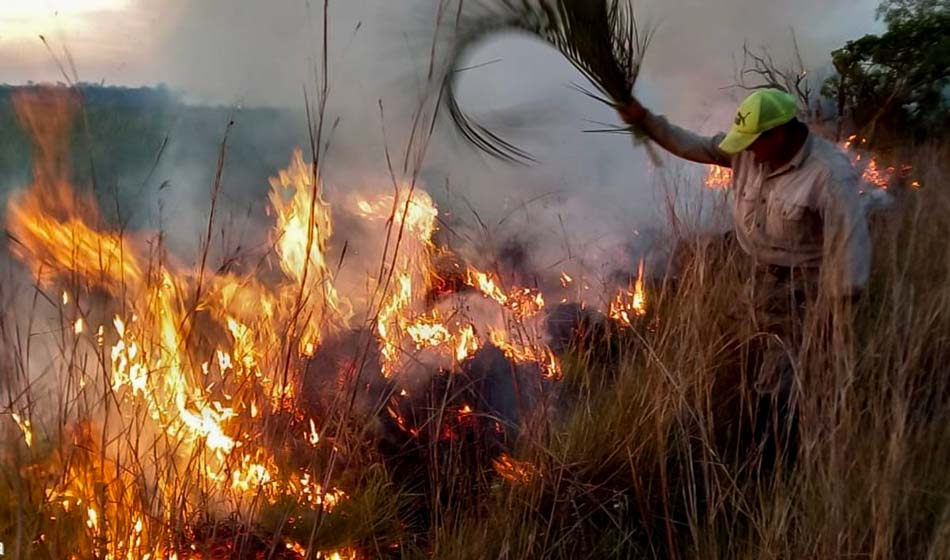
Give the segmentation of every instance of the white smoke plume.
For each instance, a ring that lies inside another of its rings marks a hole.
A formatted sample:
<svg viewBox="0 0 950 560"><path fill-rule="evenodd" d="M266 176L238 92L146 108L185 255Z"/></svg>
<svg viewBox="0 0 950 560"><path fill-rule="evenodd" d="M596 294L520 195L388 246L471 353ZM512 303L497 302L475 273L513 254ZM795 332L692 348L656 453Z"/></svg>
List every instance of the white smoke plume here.
<svg viewBox="0 0 950 560"><path fill-rule="evenodd" d="M422 186L440 202L446 221L471 225L473 234L517 235L534 247L535 265L543 269L578 253L597 262L593 266L632 264L614 261L638 231L659 223L663 191L647 159L623 136L582 132L596 122L617 124L616 114L568 87L582 78L552 49L519 37L503 37L474 54L461 91L465 108L500 124L498 131L536 156L538 163L524 168L491 161L458 139L445 119L438 123L421 175ZM305 88L314 97L320 71L324 3L317 0L259 2L252 0L130 0L117 9L84 14L82 26L62 26L49 34L56 50L61 45L70 48L80 79L118 83L166 83L191 102L219 104L231 107L273 106L293 110L296 118L276 122L273 130L242 130L241 112L236 112L236 133L270 139L268 164L283 165L276 153L308 142L303 114ZM796 2L739 0L664 2L654 0L637 3L643 21L660 26L648 55L639 93L647 105L681 124L711 133L724 127L741 92L729 88L743 43L768 47L777 61L791 61L791 30L795 29L806 65L817 69L827 64L830 50L873 29L875 0L803 0ZM329 1L329 123L338 122L331 135L331 150L323 168L330 193L389 187L386 147L399 169L419 98L427 91L426 78L439 0ZM175 155L194 152L188 133L170 126L171 150L157 176L173 186L164 199L170 213L191 224L175 228L185 246L200 230L203 213L199 201L208 189L216 159L210 156L202 169L178 165ZM36 40L28 48L22 39L0 42L0 59L23 61L10 65L11 81L37 71L37 80L56 78L57 70ZM267 185L226 185L225 192L259 213ZM243 160L233 157L225 180L241 176ZM566 248L566 237L588 251ZM153 215L156 195L146 200ZM491 231L483 231L472 209ZM451 27L451 13L443 21Z"/></svg>

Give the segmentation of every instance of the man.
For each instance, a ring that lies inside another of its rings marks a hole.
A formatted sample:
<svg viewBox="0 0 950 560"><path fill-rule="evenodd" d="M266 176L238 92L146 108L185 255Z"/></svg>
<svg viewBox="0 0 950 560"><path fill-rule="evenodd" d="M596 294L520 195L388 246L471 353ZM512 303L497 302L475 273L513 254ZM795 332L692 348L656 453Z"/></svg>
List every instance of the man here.
<svg viewBox="0 0 950 560"><path fill-rule="evenodd" d="M798 107L794 97L780 90L765 89L754 92L739 105L730 133L704 137L672 125L663 117L649 112L636 100L618 111L627 124L638 127L665 150L690 161L732 168L733 176L731 203L737 241L756 266L750 293L755 338L768 341L762 353L763 364L753 382L760 394L769 396L782 413L790 413L789 397L794 383L794 358L802 344L804 307L819 298L828 301L851 300L861 293L867 282L871 263L871 245L865 212L859 194L859 176L844 153L832 143L810 132L807 126L797 119Z"/></svg>

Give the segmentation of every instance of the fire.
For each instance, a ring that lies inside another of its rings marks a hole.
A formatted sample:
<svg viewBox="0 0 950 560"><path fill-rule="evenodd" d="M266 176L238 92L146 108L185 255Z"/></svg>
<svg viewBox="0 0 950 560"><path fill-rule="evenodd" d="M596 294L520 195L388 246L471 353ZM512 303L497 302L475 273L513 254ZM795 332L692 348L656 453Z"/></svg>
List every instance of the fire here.
<svg viewBox="0 0 950 560"><path fill-rule="evenodd" d="M477 351L480 346L477 338L475 335L474 328L470 325L466 325L461 330L459 334L455 352L455 357L457 361L462 362Z"/></svg>
<svg viewBox="0 0 950 560"><path fill-rule="evenodd" d="M609 313L609 317L625 326L632 326L633 318L643 316L646 312L646 297L643 284L644 270L644 263L641 258L638 268L638 276L634 284L631 289L623 289L619 291L611 302Z"/></svg>
<svg viewBox="0 0 950 560"><path fill-rule="evenodd" d="M230 487L234 490L240 492L245 492L261 490L267 485L270 484L273 478L267 465L257 461L248 455L244 455L241 459L240 466L231 473Z"/></svg>
<svg viewBox="0 0 950 560"><path fill-rule="evenodd" d="M309 424L310 430L308 436L308 440L311 445L315 446L319 443L320 439L319 433L316 427L314 420L312 418L309 420Z"/></svg>
<svg viewBox="0 0 950 560"><path fill-rule="evenodd" d="M493 465L496 472L504 478L512 482L519 483L526 483L541 475L537 468L529 462L513 459L506 454L502 454L497 459L493 460Z"/></svg>
<svg viewBox="0 0 950 560"><path fill-rule="evenodd" d="M398 368L405 355L401 340L408 335L419 347L428 334L430 343L447 341L442 329L430 323L431 332L425 332L427 327L410 319L411 311L419 307L432 279L431 262L432 238L437 228L438 210L428 194L409 185L402 185L395 195L382 195L373 200L362 198L356 200L356 213L370 222L384 222L387 226L379 295L380 306L375 320L376 330L381 346L384 375L391 376Z"/></svg>
<svg viewBox="0 0 950 560"><path fill-rule="evenodd" d="M491 299L510 310L518 319L524 319L536 315L545 308L545 302L542 294L529 288L516 288L507 294L501 287L501 283L495 275L480 271L473 267L468 268L466 278L468 285L479 290L484 296Z"/></svg>
<svg viewBox="0 0 950 560"><path fill-rule="evenodd" d="M301 149L294 152L290 166L271 179L270 200L276 214L276 226L277 238L275 246L282 270L299 286L294 305L299 308L306 298L317 298L309 304L319 308L313 311L317 314L306 322L300 337L300 347L302 354L311 355L320 341L320 329L328 322L335 327L349 320L349 308L340 298L334 285L326 262L327 242L333 232L329 204L322 198L322 188L315 169L304 162Z"/></svg>
<svg viewBox="0 0 950 560"><path fill-rule="evenodd" d="M315 552L313 557L317 560L356 560L360 557L357 552L351 549L342 549L335 551L323 551ZM308 549L299 543L291 541L285 544L287 549L293 551L302 558L308 557Z"/></svg>
<svg viewBox="0 0 950 560"><path fill-rule="evenodd" d="M155 490L169 497L166 510L130 500L139 481L132 472L103 464L112 455L126 457L125 438L110 437L108 446L87 463L74 462L62 485L50 491L50 503L85 505L87 530L97 539L110 532L107 556L144 556L148 549L133 553L128 535L150 536L148 518L160 524L181 513L175 497L187 487L211 497L213 503L238 502L262 493L269 502L290 496L308 507L330 509L346 497L341 491L312 483L314 473L282 469L260 439L261 422L293 394L291 384L277 381L287 343L301 356L320 345L322 337L346 324L350 314L348 302L338 294L325 258L333 224L314 171L296 151L289 167L271 181L270 201L275 211L274 247L285 280L269 288L250 278L211 274L204 278L149 259L141 240L102 226L96 206L74 190L68 179L69 128L76 103L64 96L33 95L16 99L17 114L37 141L32 186L9 201L8 226L16 242L12 249L43 285L52 285L65 277L80 280L81 285L105 290L123 305L109 327L98 327L93 345L104 350L112 403L132 422L126 430L148 428L138 437L151 437L156 463L146 467ZM194 340L198 312L220 325L224 337L210 353L215 359L196 359ZM14 416L29 446L33 442L30 421ZM107 509L96 504L102 486L114 494ZM85 318L73 319L71 333L77 337L86 331ZM63 289L61 303L68 306L77 297ZM313 430L308 440L315 445L319 438ZM83 438L84 449L94 447ZM95 389L80 383L80 390Z"/></svg>
<svg viewBox="0 0 950 560"><path fill-rule="evenodd" d="M23 418L18 414L12 412L11 417L20 429L23 435L25 443L28 447L32 447L33 436L32 432L31 421L27 418Z"/></svg>
<svg viewBox="0 0 950 560"><path fill-rule="evenodd" d="M849 157L852 163L861 173L862 182L868 187L886 190L901 180L906 180L911 188L918 189L922 186L918 180L910 179L913 168L910 164L901 164L899 168L894 166L883 167L878 163L878 159L864 149L868 142L867 138L860 138L856 135L851 135L848 139L841 143L840 147Z"/></svg>
<svg viewBox="0 0 950 560"><path fill-rule="evenodd" d="M378 197L374 200L358 199L356 203L358 214L370 221L377 220L392 221L397 228L402 228L425 244L430 244L437 225L439 213L431 198L428 194L411 186L401 185L398 196L386 195Z"/></svg>
<svg viewBox="0 0 950 560"><path fill-rule="evenodd" d="M561 372L560 363L550 348L543 344L521 343L511 343L507 331L502 330L491 330L490 335L491 342L497 347L510 359L517 363L535 363L541 368L546 377L553 379L561 379Z"/></svg>
<svg viewBox="0 0 950 560"><path fill-rule="evenodd" d="M417 349L421 349L424 347L438 347L448 342L452 339L452 335L443 323L440 322L437 314L432 317L421 317L415 322L406 327L406 331L415 344Z"/></svg>
<svg viewBox="0 0 950 560"><path fill-rule="evenodd" d="M849 156L853 165L861 171L863 183L874 188L887 189L894 184L896 180L908 178L913 168L909 165L905 164L898 168L893 166L881 167L876 158L864 156L863 149L868 143L867 139L853 135L840 144L841 149ZM705 187L714 190L722 190L730 188L732 184L733 174L731 169L714 165L709 167L704 182ZM918 180L909 180L909 186L914 189L918 189L922 186Z"/></svg>
<svg viewBox="0 0 950 560"><path fill-rule="evenodd" d="M730 188L732 184L733 174L732 169L714 165L709 167L704 183L707 188L714 190L722 190Z"/></svg>
<svg viewBox="0 0 950 560"><path fill-rule="evenodd" d="M334 215L318 170L296 149L287 167L270 179L269 202L273 219L270 250L260 258L268 274L215 272L213 267L191 270L165 259L147 232L128 233L105 223L91 197L84 196L69 182L68 144L75 100L45 95L17 99L18 116L37 141L32 185L10 199L6 215L14 252L43 288L51 289L65 310L61 334L94 357L97 370L83 371L69 398L97 404L87 416L71 418L59 465L65 475L43 495L57 515L79 515L90 543L96 543L96 557L194 557L168 547L178 537L168 532L207 510L247 512L258 505L290 501L309 510L328 513L349 498L345 491L332 485L333 473L290 463L267 438L275 416L290 423L288 447L317 454L339 452L331 423L296 407L305 369L332 336L353 329L366 329L376 340L385 377L395 377L423 358L447 370L471 358L487 344L495 344L512 362L534 364L549 378L561 377L559 360L543 340L544 296L536 287L504 286L499 275L468 267L458 285L467 291L450 302L444 289L435 304L427 297L439 281L432 257L438 251L434 239L439 227L439 210L428 193L404 183L389 193L345 199L341 210L362 221L381 245L378 262L362 267L360 282L340 281L334 242ZM108 294L112 306L103 325L82 305L91 290ZM419 433L397 414L399 399L409 397L404 389L395 391L388 412L411 436ZM12 413L28 447L33 445L33 427L28 419ZM642 287L639 281L633 309L643 309ZM460 416L475 417L472 405L458 408ZM560 279L565 287L575 281L565 273ZM355 558L355 553L339 551L335 557ZM66 461L69 451L82 459Z"/></svg>
<svg viewBox="0 0 950 560"><path fill-rule="evenodd" d="M500 287L497 278L493 275L470 268L467 273L467 281L469 285L476 288L482 292L485 296L490 298L502 305L508 304L508 296Z"/></svg>

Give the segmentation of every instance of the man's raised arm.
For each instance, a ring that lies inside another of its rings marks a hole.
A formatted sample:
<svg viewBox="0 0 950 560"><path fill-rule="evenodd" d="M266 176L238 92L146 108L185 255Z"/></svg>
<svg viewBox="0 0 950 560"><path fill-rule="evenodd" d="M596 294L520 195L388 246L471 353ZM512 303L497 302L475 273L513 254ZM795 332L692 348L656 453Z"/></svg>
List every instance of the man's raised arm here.
<svg viewBox="0 0 950 560"><path fill-rule="evenodd" d="M651 113L635 99L630 105L618 109L621 118L630 125L639 127L656 143L674 155L698 163L731 167L731 157L719 148L719 144L726 134L721 133L711 137L702 136L669 123L665 117Z"/></svg>

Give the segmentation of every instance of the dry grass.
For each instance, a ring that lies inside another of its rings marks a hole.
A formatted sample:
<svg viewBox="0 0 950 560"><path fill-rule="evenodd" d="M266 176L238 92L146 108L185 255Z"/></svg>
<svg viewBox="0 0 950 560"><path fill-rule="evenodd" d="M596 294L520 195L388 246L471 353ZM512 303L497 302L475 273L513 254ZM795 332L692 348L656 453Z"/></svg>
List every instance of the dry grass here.
<svg viewBox="0 0 950 560"><path fill-rule="evenodd" d="M552 414L519 442L515 455L533 475L516 483L465 468L466 449L453 448L456 460L433 452L415 468L428 471L429 487L405 489L400 472L382 460L365 419L338 413L327 428L344 449L303 458L345 486L350 498L331 513L301 511L298 505L249 497L229 520L220 505L200 502L211 491L192 475L201 458L179 456L167 435L142 432L144 410L119 410L107 382L101 392L82 391L80 385L107 378L108 356L79 347L68 334L70 319L53 315L55 295L2 283L3 309L26 311L29 317L0 314L4 412L18 411L32 418L34 439L30 447L8 413L0 419L4 443L0 460L0 536L10 557L101 557L108 542L134 534L134 512L192 512L190 516L148 519L133 558L160 547L187 555L191 543L207 556L283 557L281 539L288 536L312 551L354 547L369 557L509 558L646 557L669 558L946 558L950 553L950 446L950 394L945 367L950 361L950 196L944 191L946 148L920 151L923 191L903 195L895 209L875 222L876 258L873 285L846 321L837 321L834 334L809 347L799 365L799 444L797 458L765 468L742 430L747 429L754 401L742 374L749 365L748 351L734 333L747 313L737 302L748 272L740 256L697 243L683 271L652 287L651 311L634 332L608 328L563 358L565 373ZM64 509L50 494L76 473L86 478L78 482L96 499L100 525L90 533L86 508ZM36 332L52 329L51 347L33 347ZM52 363L37 372L37 354L52 357Z"/></svg>
<svg viewBox="0 0 950 560"><path fill-rule="evenodd" d="M950 199L941 189L945 171L936 165L938 149L920 151L918 169L926 170L928 189L902 196L896 209L875 219L876 260L873 285L847 321L840 321L825 344L812 344L799 364L800 443L797 458L762 471L748 442L738 448L728 432L747 418L754 401L740 377L744 352L731 327L743 314L738 293L746 274L741 259L702 247L680 278L661 287L655 315L615 362L601 363L589 354L568 368L571 411L540 441L525 442L524 454L544 476L503 493L484 509L484 518L471 518L440 535L437 556L465 558L614 557L709 558L944 558L950 555L948 516L950 478L947 474L950 398L944 365L950 356L950 279L947 221Z"/></svg>

